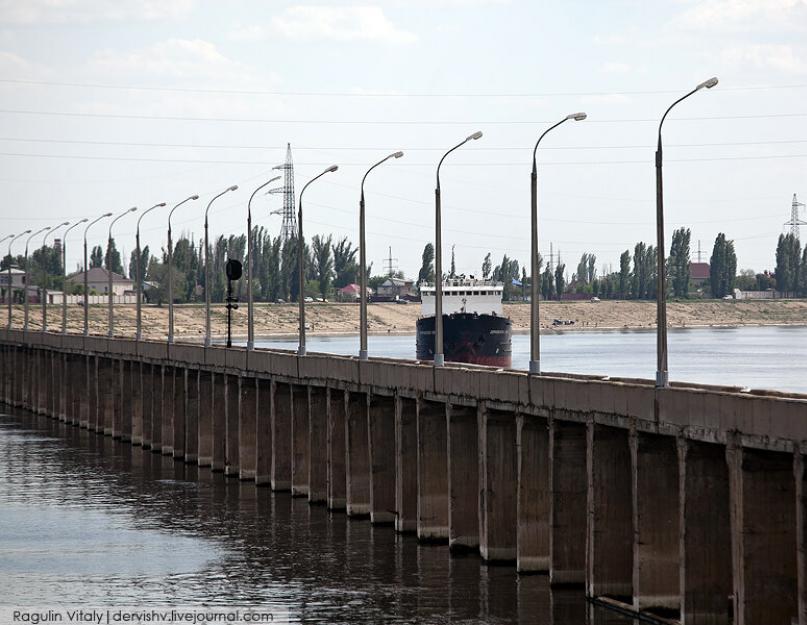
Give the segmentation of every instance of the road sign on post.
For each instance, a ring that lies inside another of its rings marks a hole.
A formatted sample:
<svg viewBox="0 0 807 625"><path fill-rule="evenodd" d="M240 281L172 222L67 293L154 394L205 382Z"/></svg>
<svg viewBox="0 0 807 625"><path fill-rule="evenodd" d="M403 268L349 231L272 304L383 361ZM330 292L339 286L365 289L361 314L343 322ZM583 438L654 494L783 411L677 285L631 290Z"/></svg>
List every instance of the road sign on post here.
<svg viewBox="0 0 807 625"><path fill-rule="evenodd" d="M233 259L228 259L226 263L225 269L228 281L226 302L227 314L227 348L232 347L231 332L231 317L233 309L238 309L238 298L232 296L232 281L241 279L242 273L242 265L240 261Z"/></svg>

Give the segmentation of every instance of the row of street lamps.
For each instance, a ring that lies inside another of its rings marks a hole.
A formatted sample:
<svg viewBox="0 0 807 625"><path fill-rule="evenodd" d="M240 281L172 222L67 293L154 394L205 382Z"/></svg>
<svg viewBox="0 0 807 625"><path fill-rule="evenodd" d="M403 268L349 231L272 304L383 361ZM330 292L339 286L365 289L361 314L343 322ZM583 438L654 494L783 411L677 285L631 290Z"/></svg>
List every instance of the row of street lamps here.
<svg viewBox="0 0 807 625"><path fill-rule="evenodd" d="M655 157L656 179L657 261L657 361L656 386L661 388L669 386L667 359L666 298L662 165L662 126L672 108L698 91L714 87L719 80L711 77L677 100L666 111L659 122L657 150ZM542 139L551 131L567 121L580 121L586 119L586 113L579 112L568 115L542 133L535 144L532 155L531 188L531 250L530 375L540 375L539 288L537 174L537 151ZM477 131L444 153L437 166L435 193L435 333L434 366L444 367L442 297L442 244L440 168L447 156L467 143L482 138L482 131ZM367 281L364 184L368 175L377 167L389 160L401 158L404 152L397 151L378 161L367 170L361 181L359 213L360 229L360 338L359 359L368 359L367 334ZM254 310L252 275L252 201L257 193L276 180L279 176L266 181L253 191L247 205L247 246L248 350L254 349ZM212 284L210 270L208 214L213 202L227 193L239 189L233 185L211 198L205 210L205 346L211 346L210 284ZM83 219L71 226L69 222L31 232L27 230L18 235L9 235L0 240L0 244L10 238L9 255L14 241L27 234L24 259L26 267L24 329L28 331L28 249L31 238L44 232L43 247L48 236L63 226L69 226L65 233L88 220ZM173 259L171 217L177 208L188 201L199 200L199 195L192 195L172 207L168 217L168 301L169 315L168 342L173 343ZM164 201L142 212L137 222L136 237L136 278L137 300L136 341L142 338L142 310L141 306L142 276L140 241L140 223L148 212L167 205ZM299 340L297 354L302 357L306 354L305 302L304 291L304 245L298 244L297 255L299 287ZM111 217L113 213L105 213L88 224L84 232L84 336L88 335L87 233L92 225L103 219ZM321 177L338 169L338 165L332 165L311 179L303 186L299 196L297 242L303 242L303 195L308 186ZM108 271L108 336L113 336L114 326L112 271ZM112 226L127 214L138 210L135 206L116 216L108 228L107 267L111 267ZM42 303L42 331L46 331L47 297L46 282L48 273L46 267ZM9 264L8 329L12 325L11 268ZM66 297L63 297L62 333L66 332ZM64 257L66 262L66 244L62 244Z"/></svg>

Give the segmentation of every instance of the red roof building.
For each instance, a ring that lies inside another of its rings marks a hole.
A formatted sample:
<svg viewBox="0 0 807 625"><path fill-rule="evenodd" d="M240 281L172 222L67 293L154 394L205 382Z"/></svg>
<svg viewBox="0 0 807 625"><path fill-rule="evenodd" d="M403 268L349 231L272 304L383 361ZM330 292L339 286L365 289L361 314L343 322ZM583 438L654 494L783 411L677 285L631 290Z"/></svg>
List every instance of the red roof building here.
<svg viewBox="0 0 807 625"><path fill-rule="evenodd" d="M710 266L708 263L690 262L690 281L695 286L700 286L710 278Z"/></svg>

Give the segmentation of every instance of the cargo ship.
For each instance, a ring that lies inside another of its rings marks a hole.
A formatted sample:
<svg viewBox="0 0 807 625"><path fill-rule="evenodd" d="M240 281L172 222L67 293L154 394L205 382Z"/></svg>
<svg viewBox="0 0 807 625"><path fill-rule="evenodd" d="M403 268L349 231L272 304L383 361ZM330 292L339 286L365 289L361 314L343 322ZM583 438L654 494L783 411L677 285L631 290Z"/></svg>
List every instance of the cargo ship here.
<svg viewBox="0 0 807 625"><path fill-rule="evenodd" d="M512 325L510 320L503 315L502 308L503 285L494 281L460 278L446 280L443 285L443 352L446 361L476 364L509 368L512 364ZM416 358L421 361L432 361L434 357L435 335L435 285L424 284L420 286L421 298L421 316L416 323Z"/></svg>

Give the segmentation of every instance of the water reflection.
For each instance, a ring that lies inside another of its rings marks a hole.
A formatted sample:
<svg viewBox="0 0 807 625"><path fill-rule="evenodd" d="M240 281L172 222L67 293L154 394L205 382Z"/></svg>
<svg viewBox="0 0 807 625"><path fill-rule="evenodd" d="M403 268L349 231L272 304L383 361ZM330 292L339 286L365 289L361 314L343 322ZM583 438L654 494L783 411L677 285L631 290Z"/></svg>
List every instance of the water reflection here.
<svg viewBox="0 0 807 625"><path fill-rule="evenodd" d="M192 466L38 416L17 412L0 416L0 574L4 582L0 604L42 606L81 602L86 605L257 604L288 608L296 621L308 623L536 623L554 625L629 623L628 619L586 604L579 589L550 592L546 576L517 576L512 567L485 566L477 557L449 557L447 546L419 545L413 536L395 534L390 527L373 527L365 520L354 520L296 498Z"/></svg>

